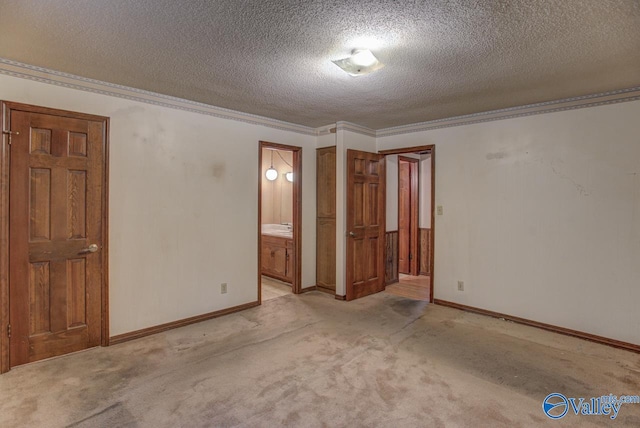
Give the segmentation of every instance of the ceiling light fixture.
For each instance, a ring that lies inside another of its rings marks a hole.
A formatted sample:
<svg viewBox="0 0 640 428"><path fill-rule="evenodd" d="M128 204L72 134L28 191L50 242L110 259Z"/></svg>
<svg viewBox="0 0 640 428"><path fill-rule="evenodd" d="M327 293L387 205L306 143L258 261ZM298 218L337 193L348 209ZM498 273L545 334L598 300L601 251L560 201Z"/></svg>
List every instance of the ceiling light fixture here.
<svg viewBox="0 0 640 428"><path fill-rule="evenodd" d="M365 75L384 67L384 64L377 59L369 49L357 49L352 51L352 56L343 59L331 61L352 76L358 76Z"/></svg>
<svg viewBox="0 0 640 428"><path fill-rule="evenodd" d="M273 181L278 177L278 173L276 169L274 169L273 164L273 150L271 150L271 164L270 168L266 170L265 175L268 180Z"/></svg>
<svg viewBox="0 0 640 428"><path fill-rule="evenodd" d="M285 175L286 179L290 182L293 182L293 172L287 172Z"/></svg>

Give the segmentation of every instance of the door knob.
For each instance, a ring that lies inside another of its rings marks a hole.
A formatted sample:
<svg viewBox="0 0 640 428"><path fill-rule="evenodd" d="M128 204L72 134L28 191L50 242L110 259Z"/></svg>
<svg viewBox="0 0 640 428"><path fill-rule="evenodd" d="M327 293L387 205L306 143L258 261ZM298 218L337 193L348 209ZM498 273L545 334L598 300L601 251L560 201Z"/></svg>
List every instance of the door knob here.
<svg viewBox="0 0 640 428"><path fill-rule="evenodd" d="M356 237L356 234L352 231L350 231L349 234L351 237Z"/></svg>
<svg viewBox="0 0 640 428"><path fill-rule="evenodd" d="M86 253L94 253L98 251L98 247L96 244L92 244L85 248L84 248L81 250L80 251L81 254Z"/></svg>

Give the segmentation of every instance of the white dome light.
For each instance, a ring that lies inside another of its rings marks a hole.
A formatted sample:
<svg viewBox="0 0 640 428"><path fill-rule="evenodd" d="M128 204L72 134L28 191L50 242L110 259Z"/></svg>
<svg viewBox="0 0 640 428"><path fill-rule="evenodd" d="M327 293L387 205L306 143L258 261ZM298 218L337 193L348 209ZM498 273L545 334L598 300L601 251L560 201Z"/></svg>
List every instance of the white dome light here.
<svg viewBox="0 0 640 428"><path fill-rule="evenodd" d="M272 167L267 170L266 169L265 175L267 179L271 181L275 180L278 176L278 172Z"/></svg>
<svg viewBox="0 0 640 428"><path fill-rule="evenodd" d="M372 65L376 63L377 61L376 57L372 53L370 50L358 50L353 53L351 57L351 61L355 64L363 67L367 67Z"/></svg>
<svg viewBox="0 0 640 428"><path fill-rule="evenodd" d="M373 54L369 49L355 49L349 57L333 61L336 65L352 76L362 76L378 70L384 66Z"/></svg>
<svg viewBox="0 0 640 428"><path fill-rule="evenodd" d="M293 182L293 173L291 172L287 172L285 175L286 178L289 182Z"/></svg>

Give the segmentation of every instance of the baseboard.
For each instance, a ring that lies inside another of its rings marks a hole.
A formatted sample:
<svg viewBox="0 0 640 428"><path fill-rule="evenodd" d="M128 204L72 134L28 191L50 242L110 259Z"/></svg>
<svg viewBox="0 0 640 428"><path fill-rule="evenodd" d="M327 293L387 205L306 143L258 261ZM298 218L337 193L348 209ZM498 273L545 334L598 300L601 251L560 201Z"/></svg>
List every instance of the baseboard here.
<svg viewBox="0 0 640 428"><path fill-rule="evenodd" d="M308 292L317 290L317 286L311 286L303 288L300 291L300 293L306 293Z"/></svg>
<svg viewBox="0 0 640 428"><path fill-rule="evenodd" d="M322 286L318 285L316 287L317 292L318 291L328 294L335 295L335 289L326 288Z"/></svg>
<svg viewBox="0 0 640 428"><path fill-rule="evenodd" d="M187 318L159 325L114 336L111 337L109 341L110 346L151 335L192 324L226 315L248 309L254 307L259 306L259 302L255 301L241 305L192 317Z"/></svg>
<svg viewBox="0 0 640 428"><path fill-rule="evenodd" d="M337 300L346 301L346 294L345 296L337 295L336 293L335 298Z"/></svg>
<svg viewBox="0 0 640 428"><path fill-rule="evenodd" d="M521 324L539 328L553 332L575 337L594 342L638 353L640 353L640 345L638 345L588 333L531 320L479 308L438 299L434 299L434 303L439 305L453 308L465 311L507 320Z"/></svg>

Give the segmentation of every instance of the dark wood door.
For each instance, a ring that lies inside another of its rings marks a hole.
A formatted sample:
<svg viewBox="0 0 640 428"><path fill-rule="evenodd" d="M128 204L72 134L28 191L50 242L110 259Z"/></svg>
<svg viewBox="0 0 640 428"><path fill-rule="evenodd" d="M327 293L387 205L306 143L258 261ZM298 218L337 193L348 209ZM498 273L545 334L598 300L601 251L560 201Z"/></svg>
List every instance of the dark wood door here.
<svg viewBox="0 0 640 428"><path fill-rule="evenodd" d="M384 255L385 213L385 169L384 156L372 153L348 150L347 155L347 217L346 221L347 237L346 299L351 300L384 290Z"/></svg>
<svg viewBox="0 0 640 428"><path fill-rule="evenodd" d="M399 234L398 238L399 242L398 257L398 269L399 273L414 275L418 275L419 262L418 251L418 199L419 195L418 190L418 160L405 157L399 157L398 166L399 166L398 183L398 230Z"/></svg>
<svg viewBox="0 0 640 428"><path fill-rule="evenodd" d="M99 345L101 341L102 248L104 150L106 122L27 111L11 110L10 119L12 142L10 149L9 225L10 229L9 315L11 328L9 360L10 367Z"/></svg>

